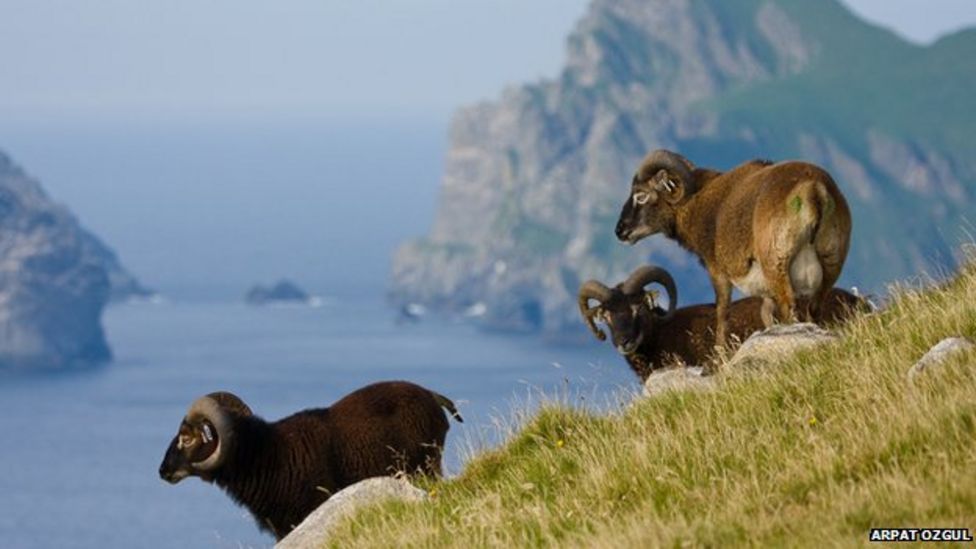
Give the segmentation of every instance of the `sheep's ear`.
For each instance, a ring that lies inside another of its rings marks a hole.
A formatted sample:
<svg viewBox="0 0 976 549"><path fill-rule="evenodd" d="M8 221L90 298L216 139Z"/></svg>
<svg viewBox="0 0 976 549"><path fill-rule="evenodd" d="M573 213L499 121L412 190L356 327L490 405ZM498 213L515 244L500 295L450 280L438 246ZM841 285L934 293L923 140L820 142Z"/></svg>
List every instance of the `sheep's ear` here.
<svg viewBox="0 0 976 549"><path fill-rule="evenodd" d="M678 202L684 198L686 194L686 186L681 178L662 169L656 175L654 189L658 191L668 203L674 203Z"/></svg>

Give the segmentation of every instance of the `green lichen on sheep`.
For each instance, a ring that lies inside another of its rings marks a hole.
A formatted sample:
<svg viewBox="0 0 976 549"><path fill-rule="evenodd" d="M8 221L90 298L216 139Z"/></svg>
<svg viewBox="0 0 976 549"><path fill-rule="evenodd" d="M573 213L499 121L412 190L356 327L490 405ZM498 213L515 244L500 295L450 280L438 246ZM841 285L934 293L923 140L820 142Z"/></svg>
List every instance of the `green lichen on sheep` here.
<svg viewBox="0 0 976 549"><path fill-rule="evenodd" d="M789 208L795 213L799 214L802 209L803 202L801 197L797 195L792 198L789 203Z"/></svg>

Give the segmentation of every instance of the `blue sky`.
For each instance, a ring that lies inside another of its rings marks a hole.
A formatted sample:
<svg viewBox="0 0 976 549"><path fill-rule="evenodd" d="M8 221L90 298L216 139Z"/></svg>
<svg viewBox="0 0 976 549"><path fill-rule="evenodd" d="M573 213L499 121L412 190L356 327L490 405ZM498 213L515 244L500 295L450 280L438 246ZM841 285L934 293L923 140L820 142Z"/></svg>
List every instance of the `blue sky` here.
<svg viewBox="0 0 976 549"><path fill-rule="evenodd" d="M79 117L161 121L174 117L232 119L421 116L442 119L458 105L494 96L506 85L555 74L563 59L564 37L585 9L589 0L292 0L275 2L248 0L171 0L164 2L45 0L0 0L0 114L8 123L20 120L33 124ZM969 0L845 0L859 13L919 42L930 41L940 33L976 23L976 2Z"/></svg>

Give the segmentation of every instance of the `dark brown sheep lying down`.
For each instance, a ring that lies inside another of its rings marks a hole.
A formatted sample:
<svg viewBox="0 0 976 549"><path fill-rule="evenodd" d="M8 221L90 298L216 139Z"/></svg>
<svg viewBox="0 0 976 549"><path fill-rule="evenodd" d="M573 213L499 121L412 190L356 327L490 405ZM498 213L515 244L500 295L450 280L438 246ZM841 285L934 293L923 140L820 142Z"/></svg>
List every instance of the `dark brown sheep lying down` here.
<svg viewBox="0 0 976 549"><path fill-rule="evenodd" d="M402 472L434 476L441 475L441 456L449 424L444 408L458 421L463 421L453 403L444 396L409 382L393 381L372 384L351 393L327 408L308 409L274 422L268 422L255 415L239 397L227 392L215 392L199 398L190 407L167 450L159 470L160 478L174 484L189 476L197 476L222 488L238 503L251 511L261 529L268 531L280 540L334 493L360 480Z"/></svg>
<svg viewBox="0 0 976 549"><path fill-rule="evenodd" d="M607 326L614 346L641 380L645 381L653 371L674 363L676 359L688 365L709 366L717 344L714 327L717 310L715 304L699 304L679 308L676 283L668 272L658 266L645 266L635 270L625 281L611 288L596 280L589 280L581 286L578 296L579 308L584 321L598 339L605 340L607 335L597 326L597 321ZM762 317L763 298L750 297L731 302L728 313L729 336L741 341L765 327ZM871 309L866 301L842 289L832 288L828 292L821 311L822 324L828 325L842 322L858 311L867 311ZM667 311L658 307L645 288L652 284L661 284L668 294L669 307Z"/></svg>

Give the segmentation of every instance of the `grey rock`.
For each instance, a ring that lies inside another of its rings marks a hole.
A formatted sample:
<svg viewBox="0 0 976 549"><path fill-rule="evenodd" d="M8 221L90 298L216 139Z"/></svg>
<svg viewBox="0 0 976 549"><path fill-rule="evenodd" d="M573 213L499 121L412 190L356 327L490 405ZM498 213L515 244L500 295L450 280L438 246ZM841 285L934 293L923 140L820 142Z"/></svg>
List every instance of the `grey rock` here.
<svg viewBox="0 0 976 549"><path fill-rule="evenodd" d="M815 42L797 38L802 36L802 31L790 17L778 6L774 3L766 3L761 6L756 15L757 28L766 40L770 43L777 54L779 67L789 73L798 73L808 66L812 59L816 57L816 53L820 46Z"/></svg>
<svg viewBox="0 0 976 549"><path fill-rule="evenodd" d="M751 335L738 349L728 363L728 367L750 366L775 363L799 351L832 342L838 339L835 334L812 323L789 324L776 325Z"/></svg>
<svg viewBox="0 0 976 549"><path fill-rule="evenodd" d="M924 372L937 368L953 356L959 353L976 348L976 344L964 337L950 337L942 340L925 353L908 371L908 377L910 381L915 379Z"/></svg>
<svg viewBox="0 0 976 549"><path fill-rule="evenodd" d="M644 383L643 396L648 397L654 397L672 391L695 390L705 390L715 388L717 381L716 376L703 376L704 368L700 367L679 366L655 371L648 376Z"/></svg>
<svg viewBox="0 0 976 549"><path fill-rule="evenodd" d="M134 278L124 272L111 250L83 228L69 211L48 198L39 184L0 152L0 370L27 369L60 369L107 361L111 356L101 324L101 313L111 294L113 281L138 287Z"/></svg>
<svg viewBox="0 0 976 549"><path fill-rule="evenodd" d="M872 162L900 185L918 195L934 195L947 196L954 200L965 200L967 194L965 186L953 171L950 160L935 151L916 143L908 143L897 141L877 130L868 131L867 138Z"/></svg>
<svg viewBox="0 0 976 549"><path fill-rule="evenodd" d="M311 299L310 295L296 284L288 280L282 279L272 286L268 287L261 285L257 285L251 288L245 296L245 300L248 304L255 305L264 305L280 303L308 303Z"/></svg>
<svg viewBox="0 0 976 549"><path fill-rule="evenodd" d="M413 486L405 479L389 477L379 477L364 480L340 490L313 512L287 536L276 545L276 549L300 549L323 547L331 533L341 520L357 510L376 503L393 499L409 502L423 501L428 498L427 492Z"/></svg>
<svg viewBox="0 0 976 549"><path fill-rule="evenodd" d="M110 303L120 303L131 300L148 298L157 295L155 291L145 285L123 267L116 253L97 237L81 227L84 236L86 255L89 255L105 269L109 280L110 292Z"/></svg>

